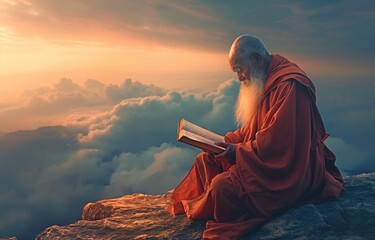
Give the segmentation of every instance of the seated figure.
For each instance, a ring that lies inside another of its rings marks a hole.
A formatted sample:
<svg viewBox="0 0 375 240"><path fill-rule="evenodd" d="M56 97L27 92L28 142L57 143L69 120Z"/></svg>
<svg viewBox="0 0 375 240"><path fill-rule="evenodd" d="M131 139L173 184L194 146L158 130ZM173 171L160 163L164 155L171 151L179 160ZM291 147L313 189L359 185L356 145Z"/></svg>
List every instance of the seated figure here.
<svg viewBox="0 0 375 240"><path fill-rule="evenodd" d="M204 151L198 155L190 171L180 184L176 187L171 196L171 203L166 209L173 214L185 214L190 219L207 219L206 228L203 234L203 239L236 239L250 232L277 214L284 212L293 206L305 203L314 203L338 197L344 188L343 178L335 165L335 156L323 142L328 136L316 104L315 88L312 82L300 68L281 55L269 53L261 40L252 36L239 36L232 45L229 54L229 63L232 70L236 73L241 84L235 109L235 119L241 128L225 135L225 143L217 144L227 149L223 153L216 155Z"/></svg>

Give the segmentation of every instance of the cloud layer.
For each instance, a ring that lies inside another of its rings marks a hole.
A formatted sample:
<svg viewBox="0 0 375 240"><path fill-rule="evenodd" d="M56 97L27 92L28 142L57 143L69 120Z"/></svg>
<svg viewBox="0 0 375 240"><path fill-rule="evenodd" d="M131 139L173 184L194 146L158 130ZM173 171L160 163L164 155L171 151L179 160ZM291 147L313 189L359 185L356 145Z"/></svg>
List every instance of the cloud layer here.
<svg viewBox="0 0 375 240"><path fill-rule="evenodd" d="M43 127L30 131L19 131L0 135L0 177L0 210L3 215L0 226L0 233L7 235L17 235L21 240L33 237L45 227L52 224L66 224L80 218L81 209L86 202L137 192L160 194L176 186L190 168L198 151L176 141L176 125L179 119L183 117L211 130L223 135L234 128L232 112L239 85L234 79L222 83L214 92L197 91L169 91L153 86L127 80L120 86L104 84L98 81L90 80L82 87L67 79L63 79L52 88L43 88L27 92L28 99L41 99L28 101L18 113L28 117L36 109L40 109L39 116L60 115L67 116L64 126ZM337 94L333 91L338 84L318 81L318 93L319 105L328 130L332 135L327 141L328 146L334 151L337 157L337 164L345 175L360 172L375 171L373 147L375 140L368 135L374 134L371 126L375 117L367 97L353 97L349 93L355 91L355 83L349 86L347 101L343 101L344 89ZM89 108L100 110L90 114Z"/></svg>
<svg viewBox="0 0 375 240"><path fill-rule="evenodd" d="M27 239L33 237L45 227L51 224L66 224L80 217L81 209L86 202L136 192L163 193L177 185L190 168L198 151L176 142L176 126L179 119L185 117L222 134L224 129L233 129L232 108L238 85L235 81L225 82L213 93L202 92L196 93L180 91L166 91L155 87L132 82L128 80L121 86L105 86L98 82L89 81L95 88L111 94L98 94L95 103L99 105L116 102L120 95L124 98L107 111L94 114L76 114L68 119L65 126L42 127L31 131L21 131L0 135L0 158L1 163L0 176L2 176L0 195L0 209L3 215L0 231L4 236L17 234L20 239ZM85 109L88 104L94 104L91 100L92 92L87 85L83 88L66 79L61 81L52 89L36 90L38 96L48 96L50 106L64 112L67 108L61 105L58 99L62 97L66 100L66 93L78 102L76 108ZM127 88L131 88L131 93L127 94ZM45 102L39 102L40 106L45 106ZM42 215L42 219L36 220Z"/></svg>

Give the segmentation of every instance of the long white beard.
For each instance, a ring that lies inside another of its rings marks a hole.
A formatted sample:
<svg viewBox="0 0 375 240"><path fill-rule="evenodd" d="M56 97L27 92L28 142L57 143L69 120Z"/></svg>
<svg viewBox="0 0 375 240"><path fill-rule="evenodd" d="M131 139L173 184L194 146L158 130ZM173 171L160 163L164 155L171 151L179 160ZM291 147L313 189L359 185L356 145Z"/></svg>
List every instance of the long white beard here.
<svg viewBox="0 0 375 240"><path fill-rule="evenodd" d="M266 74L261 72L256 72L252 67L251 72L254 73L250 76L251 80L245 79L247 80L242 81L237 99L237 102L235 106L235 119L237 127L250 127L251 121L256 115L263 97L263 90L264 82L266 78Z"/></svg>

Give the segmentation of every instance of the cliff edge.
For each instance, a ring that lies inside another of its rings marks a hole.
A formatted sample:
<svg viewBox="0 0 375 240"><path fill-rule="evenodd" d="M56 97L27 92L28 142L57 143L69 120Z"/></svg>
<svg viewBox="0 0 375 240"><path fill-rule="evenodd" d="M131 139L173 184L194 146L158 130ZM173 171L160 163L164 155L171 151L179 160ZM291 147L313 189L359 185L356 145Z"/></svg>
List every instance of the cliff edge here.
<svg viewBox="0 0 375 240"><path fill-rule="evenodd" d="M164 209L168 202L168 194L154 196L143 194L133 194L114 199L102 200L95 203L89 203L83 208L82 220L66 226L50 226L37 236L37 240L48 239L167 239L200 239L205 226L205 221L190 221L184 215L174 216L169 215ZM375 239L375 173L357 175L345 178L346 186L345 190L339 199L319 204L309 204L293 208L286 213L273 219L242 239L259 239L263 240L280 239L328 239L332 240L353 239Z"/></svg>

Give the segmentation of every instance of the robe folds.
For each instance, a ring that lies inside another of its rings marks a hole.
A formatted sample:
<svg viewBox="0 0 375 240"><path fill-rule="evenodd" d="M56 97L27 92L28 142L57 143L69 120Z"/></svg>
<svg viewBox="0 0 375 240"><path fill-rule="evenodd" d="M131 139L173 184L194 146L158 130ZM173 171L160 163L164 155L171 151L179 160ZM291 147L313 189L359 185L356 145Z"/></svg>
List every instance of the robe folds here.
<svg viewBox="0 0 375 240"><path fill-rule="evenodd" d="M184 214L191 219L207 219L206 228L203 234L203 239L236 239L250 232L274 216L283 212L295 205L306 203L316 203L339 196L344 187L344 183L341 174L335 166L335 156L323 142L328 137L321 117L316 105L315 87L311 81L299 67L282 56L275 54L272 58L267 70L267 76L264 86L264 96L257 114L250 126L245 126L233 132L228 132L225 136L225 141L235 144L236 158L234 163L218 162L213 155L205 152L198 155L191 170L182 182L176 187L171 196L171 203L166 209L173 214Z"/></svg>

